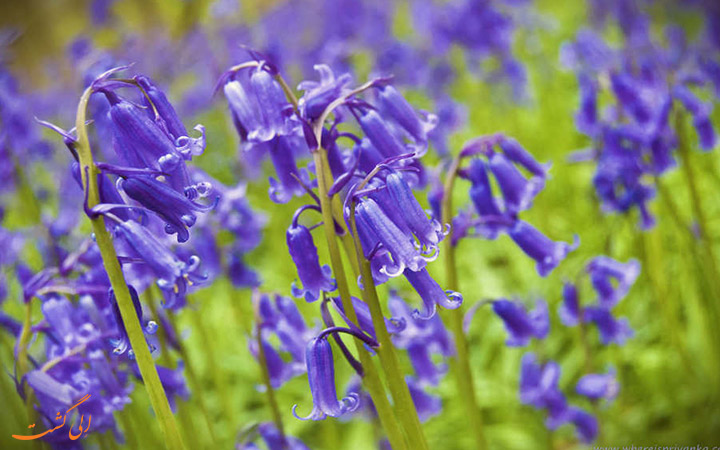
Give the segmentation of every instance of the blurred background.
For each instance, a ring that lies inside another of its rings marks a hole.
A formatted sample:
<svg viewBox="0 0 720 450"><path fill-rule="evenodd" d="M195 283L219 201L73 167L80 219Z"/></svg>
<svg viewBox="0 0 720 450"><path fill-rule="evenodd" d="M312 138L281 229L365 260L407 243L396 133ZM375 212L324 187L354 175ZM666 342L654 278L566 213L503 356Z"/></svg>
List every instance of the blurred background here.
<svg viewBox="0 0 720 450"><path fill-rule="evenodd" d="M581 244L548 278L538 278L533 264L506 235L494 241L467 238L458 249L461 290L469 304L485 299L546 299L554 319L548 339L532 343L533 351L562 365L561 388L569 393L587 369L589 351L594 372L615 368L621 391L615 400L594 405L578 396L572 401L596 413L602 428L596 445L720 445L720 355L709 337L718 324L709 321L707 307L720 301L697 275L705 263L681 226L692 218L690 195L682 170L675 169L662 176L672 207L658 197L649 203L658 224L647 232L638 230L639 213L607 214L601 211L592 183L593 164L570 162L567 156L592 144L577 128L574 119L580 100L576 74L560 64L561 47L582 28L593 25L593 2L507 1L496 6L512 22L511 30L478 27L477 33L511 33L509 48L485 47L477 61L466 57L467 48L452 42L443 51L454 73L445 85L447 96L460 106L465 119L448 131L447 152L456 153L468 138L500 131L515 138L539 160L552 162L549 181L525 218L553 239L569 242L578 234ZM414 2L292 1L176 1L134 0L56 1L4 1L0 6L0 61L5 79L13 77L17 90L27 96L26 113L70 129L83 86L107 68L133 62L133 72L147 74L165 90L187 126L201 122L207 129L207 149L195 164L227 186L246 179L248 204L265 217L261 242L242 258L256 273L263 291L288 295L296 274L285 244L284 233L300 200L277 206L267 199L269 164L253 165L238 155L238 139L222 95L212 96L216 81L226 68L248 59L247 47L259 50L276 62L292 87L313 76L312 64L330 63L337 71L350 70L357 85L376 73L393 73L413 105L432 111L439 104L433 92L438 71L429 73L406 47L432 46L435 36L426 34ZM177 316L177 327L187 346L185 366L193 366L200 389L177 404L180 427L201 447L208 432L196 397L201 396L217 435L218 448L232 448L243 428L270 417L259 389L260 375L244 337L251 290L234 288L226 278L220 278L193 293L188 306ZM579 448L571 426L550 432L545 428L542 413L518 401L518 378L522 349L506 347L503 325L489 308L481 308L473 319L469 336L477 391L492 449ZM577 329L562 326L556 316L564 280L577 279L589 259L603 253L623 262L635 257L643 267L637 282L615 312L628 319L635 335L623 345L598 345L595 329L591 348L584 347ZM63 208L49 164L68 165L69 157L59 138L38 126L34 132L46 148L23 164L29 188L43 201L41 211L33 211L23 194L2 193L3 228L20 231L38 217L56 217ZM373 424L360 418L304 422L291 418L291 406L311 407L306 375L292 379L278 390L279 407L287 413L286 430L315 449L376 447ZM470 436L460 432L466 421L451 383L445 381L432 391L443 399L443 411L424 424L431 448L455 449L472 448ZM692 152L699 193L703 200L711 243L720 239L717 149L709 152ZM658 31L672 20L693 36L700 33L705 22L697 2L640 2ZM4 377L0 415L0 448L27 448L9 437L28 428L21 403L8 376ZM160 428L147 420L149 404L143 390L135 389L127 414L136 435L125 442L127 448L160 448ZM8 298L1 307L11 317L22 318L19 285L7 276ZM0 330L2 372L13 373L13 336ZM31 241L20 248L21 259L35 271L43 267L40 252ZM621 41L619 26L610 17L602 30L610 43ZM508 69L493 75L493 66L507 62L507 55L522 66L522 73ZM338 391L343 391L351 373L346 364L337 364ZM316 306L297 301L310 323L318 317ZM405 285L381 286L384 295L393 286L410 299L417 295ZM466 204L466 186L456 190L458 205ZM108 443L90 435L85 444L105 447ZM432 150L424 160L430 166L441 158ZM712 123L720 124L716 107ZM441 278L442 266L431 267ZM321 245L321 260L328 260Z"/></svg>

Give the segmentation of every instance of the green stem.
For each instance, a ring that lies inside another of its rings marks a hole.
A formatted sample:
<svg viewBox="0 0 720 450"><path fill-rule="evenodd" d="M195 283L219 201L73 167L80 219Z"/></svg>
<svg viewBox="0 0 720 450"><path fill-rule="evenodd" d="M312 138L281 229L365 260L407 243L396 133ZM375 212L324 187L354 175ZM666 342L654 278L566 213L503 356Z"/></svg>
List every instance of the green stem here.
<svg viewBox="0 0 720 450"><path fill-rule="evenodd" d="M149 396L151 404L164 435L167 449L185 449L184 445L164 390L160 380L141 327L119 262L110 236L101 217L90 218L97 245L100 251L105 269L115 294L122 319L144 384ZM87 205L90 209L100 202L97 181L98 171L93 160L86 128L86 116L87 104L93 91L92 85L83 94L79 103L76 117L77 141L77 150L80 161L82 181L87 197Z"/></svg>
<svg viewBox="0 0 720 450"><path fill-rule="evenodd" d="M323 220L323 226L325 233L333 271L343 307L347 316L353 323L358 324L357 316L353 306L340 252L337 242L333 219L333 209L328 191L332 183L332 176L330 172L325 149L319 148L313 154L318 182L318 188ZM363 384L368 391L377 410L380 421L394 450L408 449L397 418L392 409L373 361L370 355L359 340L353 339L364 371Z"/></svg>
<svg viewBox="0 0 720 450"><path fill-rule="evenodd" d="M445 310L441 313L449 318L449 324L454 337L456 352L456 356L450 360L451 370L454 375L457 392L464 404L470 428L476 442L476 448L481 449L487 448L482 418L478 404L470 363L467 339L463 329L463 306L454 310ZM443 201L441 207L442 223L451 224L453 215L452 195L456 177L460 164L461 159L459 155L452 162L445 181ZM452 227L443 242L443 252L445 253L446 289L459 290L455 247L452 243L453 231Z"/></svg>
<svg viewBox="0 0 720 450"><path fill-rule="evenodd" d="M368 304L379 345L376 350L381 362L395 406L396 414L406 431L410 448L415 449L429 449L412 397L400 367L399 361L385 324L384 318L373 279L370 264L362 253L361 246L357 232L354 216L354 208L351 208L350 220L352 232L355 238L356 252L363 284L362 294L364 301Z"/></svg>
<svg viewBox="0 0 720 450"><path fill-rule="evenodd" d="M277 429L281 436L283 443L283 448L287 447L287 442L285 438L285 432L281 414L271 381L264 348L262 336L261 318L259 312L259 303L255 301L254 312L256 323L256 341L258 350L258 361L260 368L262 380L266 390L267 398L273 420Z"/></svg>
<svg viewBox="0 0 720 450"><path fill-rule="evenodd" d="M686 116L678 112L675 117L675 127L678 138L678 152L681 159L683 171L689 191L693 215L697 222L702 247L698 249L705 263L701 265L708 291L705 301L709 324L716 350L720 347L720 332L715 325L720 319L719 306L717 300L720 296L720 275L713 243L709 236L709 229L707 217L701 201L701 195L698 187L695 169L689 145Z"/></svg>

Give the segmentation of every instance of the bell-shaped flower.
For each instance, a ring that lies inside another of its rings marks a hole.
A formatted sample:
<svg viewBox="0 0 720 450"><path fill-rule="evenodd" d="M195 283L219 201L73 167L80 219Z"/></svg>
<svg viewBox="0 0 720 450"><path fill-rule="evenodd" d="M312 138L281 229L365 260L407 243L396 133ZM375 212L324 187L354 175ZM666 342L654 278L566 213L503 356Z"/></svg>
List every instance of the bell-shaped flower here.
<svg viewBox="0 0 720 450"><path fill-rule="evenodd" d="M132 251L134 257L142 260L158 279L157 284L163 293L166 300L165 307L175 309L181 307L184 303L184 296L188 287L202 282L206 279L206 275L197 273L200 266L200 259L192 255L187 262L180 259L171 251L157 240L145 227L134 221L126 221L120 223L115 229L128 245Z"/></svg>
<svg viewBox="0 0 720 450"><path fill-rule="evenodd" d="M384 117L390 118L400 126L413 140L416 144L424 144L428 141L427 134L433 129L437 123L437 117L431 114L421 119L416 111L402 95L391 85L388 84L379 88L379 93L378 98L379 108Z"/></svg>
<svg viewBox="0 0 720 450"><path fill-rule="evenodd" d="M544 186L544 172L542 176L535 175L528 179L517 169L513 163L506 155L495 152L489 158L489 167L494 176L497 181L503 196L505 207L508 213L513 214L526 210L530 207L535 196L541 191Z"/></svg>
<svg viewBox="0 0 720 450"><path fill-rule="evenodd" d="M318 253L309 229L295 222L288 229L286 235L286 239L290 254L297 269L300 280L302 284L302 289L293 282L292 291L294 297L304 297L306 301L313 302L317 300L323 291L329 292L336 289L336 284L332 276L332 272L329 266L325 265L321 267L319 261Z"/></svg>
<svg viewBox="0 0 720 450"><path fill-rule="evenodd" d="M640 271L640 263L636 260L632 259L626 263L621 263L606 256L598 256L587 265L586 269L590 276L591 283L598 296L599 304L606 308L610 308L617 304L628 292L633 285Z"/></svg>
<svg viewBox="0 0 720 450"><path fill-rule="evenodd" d="M536 261L536 268L539 275L543 277L548 275L565 257L579 245L579 240L576 235L573 245L562 242L556 242L552 241L531 225L521 220L517 220L508 233L515 242L525 253Z"/></svg>
<svg viewBox="0 0 720 450"><path fill-rule="evenodd" d="M587 397L592 400L598 400L602 399L611 400L615 399L619 391L619 384L617 381L615 371L611 369L605 374L591 374L585 375L578 380L575 390L579 394Z"/></svg>
<svg viewBox="0 0 720 450"><path fill-rule="evenodd" d="M277 175L277 180L271 176L269 179L269 195L271 200L276 203L286 203L291 200L294 195L303 196L305 191L299 179L306 185L310 185L309 175L305 169L298 169L296 162L296 155L299 154L299 148L303 147L301 140L298 136L290 135L283 135L261 144L261 148L268 153Z"/></svg>
<svg viewBox="0 0 720 450"><path fill-rule="evenodd" d="M325 336L321 335L309 341L306 348L306 360L309 384L313 400L313 408L309 415L303 418L299 417L296 413L297 404L293 408L293 415L302 420L324 420L327 416L338 417L348 412L354 411L359 406L359 395L353 392L348 396L338 401L335 383L334 363L331 347Z"/></svg>
<svg viewBox="0 0 720 450"><path fill-rule="evenodd" d="M550 326L547 304L543 300L538 301L534 310L528 312L523 304L517 301L501 300L497 300L492 303L493 311L502 319L509 336L506 342L507 346L524 346L528 344L531 338L543 339L547 336Z"/></svg>
<svg viewBox="0 0 720 450"><path fill-rule="evenodd" d="M391 130L380 115L375 111L370 109L364 112L359 118L360 126L372 145L382 154L383 158L391 158L408 152L405 145Z"/></svg>
<svg viewBox="0 0 720 450"><path fill-rule="evenodd" d="M410 187L400 173L392 172L386 177L385 184L385 189L389 202L384 202L382 207L387 208L392 207L392 213L385 208L385 212L391 217L395 217L404 222L407 227L415 236L425 252L434 250L440 241L445 235L442 226L438 220L428 218L427 213L421 208L414 195ZM382 191L377 194L380 198L384 192Z"/></svg>
<svg viewBox="0 0 720 450"><path fill-rule="evenodd" d="M570 282L565 282L563 288L562 294L563 300L562 304L559 306L558 313L562 323L568 327L577 325L581 319L581 308L579 302L578 292L575 284Z"/></svg>
<svg viewBox="0 0 720 450"><path fill-rule="evenodd" d="M614 343L621 345L629 338L633 336L634 332L630 327L628 319L624 318L617 319L613 316L611 311L601 306L598 307L590 306L585 308L584 316L586 321L595 323L600 334L601 341L604 345L608 345Z"/></svg>
<svg viewBox="0 0 720 450"><path fill-rule="evenodd" d="M439 285L429 274L424 267L416 272L406 268L403 273L406 278L420 296L424 304L424 311L421 313L418 309L413 312L413 317L424 319L430 319L435 315L438 305L446 309L455 309L461 306L463 298L460 293L453 291L445 291Z"/></svg>
<svg viewBox="0 0 720 450"><path fill-rule="evenodd" d="M399 216L392 220L372 198L365 198L359 202L356 208L357 226L366 228L365 232L374 236L382 245L392 258L393 266L386 266L379 270L391 277L399 276L407 268L413 271L418 271L425 267L426 263L435 259L438 254L436 247L430 254L423 254L414 244L414 237L403 231L395 221L403 221Z"/></svg>
<svg viewBox="0 0 720 450"><path fill-rule="evenodd" d="M170 136L151 119L144 110L108 91L104 93L111 104L109 114L115 152L125 164L131 167L141 169L153 169L167 174L167 182L176 192L184 193L186 187L190 185L189 177L183 157L177 150Z"/></svg>
<svg viewBox="0 0 720 450"><path fill-rule="evenodd" d="M542 164L537 161L534 156L529 153L526 149L522 147L516 139L508 137L503 137L499 142L499 146L503 151L504 155L511 161L516 164L520 164L523 168L535 176L545 179L549 168L550 164Z"/></svg>
<svg viewBox="0 0 720 450"><path fill-rule="evenodd" d="M567 414L569 421L575 425L576 433L579 439L584 443L588 444L592 442L596 439L599 432L599 426L596 417L589 413L577 407L570 407Z"/></svg>
<svg viewBox="0 0 720 450"><path fill-rule="evenodd" d="M508 222L498 219L503 219L506 215L501 211L493 192L487 172L487 165L482 159L474 158L471 162L468 168L468 177L471 183L471 187L469 191L469 196L482 222L480 226L480 233L488 239L495 239L500 232L506 230Z"/></svg>
<svg viewBox="0 0 720 450"><path fill-rule="evenodd" d="M133 358L133 351L130 347L129 338L119 309L114 291L110 289L108 295L109 302L112 307L113 316L115 320L117 328L119 331L119 337L111 340L112 345L114 346L113 353L117 355L124 354L127 350L129 358ZM139 323L143 324L143 313L138 294L134 287L128 285L128 289L130 294L137 318ZM143 327L143 331L150 335L155 333L158 326L154 321L148 321Z"/></svg>
<svg viewBox="0 0 720 450"><path fill-rule="evenodd" d="M186 242L190 237L188 228L193 226L197 219L196 212L207 212L214 208L217 203L217 199L213 204L203 205L196 203L184 195L171 188L169 185L150 177L138 176L123 180L118 184L126 194L146 208L156 213L165 223L165 232L169 234L176 234L178 243Z"/></svg>
<svg viewBox="0 0 720 450"><path fill-rule="evenodd" d="M298 107L303 118L312 122L319 118L325 109L335 100L341 97L344 93L348 91L346 87L352 80L350 74L346 73L336 78L332 70L328 65L323 64L319 64L312 67L317 71L320 76L320 82L308 80L302 81L298 86L298 90L304 91L303 95L298 102Z"/></svg>

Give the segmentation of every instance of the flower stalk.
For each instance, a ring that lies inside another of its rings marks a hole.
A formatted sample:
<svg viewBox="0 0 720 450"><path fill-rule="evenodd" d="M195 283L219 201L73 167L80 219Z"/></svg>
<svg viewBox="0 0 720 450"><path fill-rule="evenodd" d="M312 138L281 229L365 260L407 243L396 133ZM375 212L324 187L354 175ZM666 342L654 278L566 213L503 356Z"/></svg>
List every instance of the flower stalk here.
<svg viewBox="0 0 720 450"><path fill-rule="evenodd" d="M487 449L483 428L483 423L477 400L469 358L469 352L467 340L463 328L463 313L464 309L461 305L458 309L440 311L448 320L453 335L456 349L456 356L450 359L450 365L455 379L458 396L462 399L473 435L478 449ZM443 242L443 248L445 268L445 288L456 291L458 290L458 280L455 247L453 243L453 228L451 227ZM441 206L442 223L451 224L453 215L452 193L462 157L460 153L452 162L447 174L444 185L444 193Z"/></svg>
<svg viewBox="0 0 720 450"><path fill-rule="evenodd" d="M337 242L333 218L333 206L328 193L332 180L325 149L319 147L313 154L317 174L319 195L323 220L323 225L327 241L333 272L335 276L338 290L346 315L354 324L358 325L357 316L353 306L340 252ZM354 340L361 363L364 369L363 384L368 391L376 408L381 423L387 435L393 449L417 448L407 446L405 438L410 442L410 437L404 435L385 393L382 383L369 353L358 340Z"/></svg>
<svg viewBox="0 0 720 450"><path fill-rule="evenodd" d="M105 269L116 296L117 302L140 373L165 439L165 444L168 449L184 449L185 447L144 336L142 328L137 318L131 297L116 253L110 236L101 217L90 217L95 238L100 251ZM94 91L92 85L84 91L79 103L76 118L77 140L76 148L78 153L84 190L86 194L88 208L92 208L99 203L99 191L96 179L98 171L94 163L86 127L87 104Z"/></svg>

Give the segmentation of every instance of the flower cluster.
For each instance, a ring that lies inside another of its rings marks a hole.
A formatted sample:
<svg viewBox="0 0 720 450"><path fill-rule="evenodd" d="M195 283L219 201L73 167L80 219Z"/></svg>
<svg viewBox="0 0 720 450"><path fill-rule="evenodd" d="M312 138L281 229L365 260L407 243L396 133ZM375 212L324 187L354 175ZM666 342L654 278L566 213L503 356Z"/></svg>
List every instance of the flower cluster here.
<svg viewBox="0 0 720 450"><path fill-rule="evenodd" d="M689 144L684 124L686 115L690 116L697 134L700 148L707 151L715 147L717 138L711 119L713 104L702 99L719 93L717 48L712 42L712 21L708 21L708 29L691 42L681 27L669 24L663 37L652 36L648 14L632 2L610 2L595 11L597 18L613 17L620 24L625 44L619 48L611 48L597 32L585 29L580 31L574 41L565 44L561 51L561 59L564 65L576 72L580 91L580 104L576 117L577 129L592 140L591 149L571 156L576 160L591 159L597 164L593 184L604 211L624 213L632 209L639 210L641 229L651 228L656 221L647 204L656 194L656 178L677 165L676 154ZM611 99L606 105L603 98Z"/></svg>

